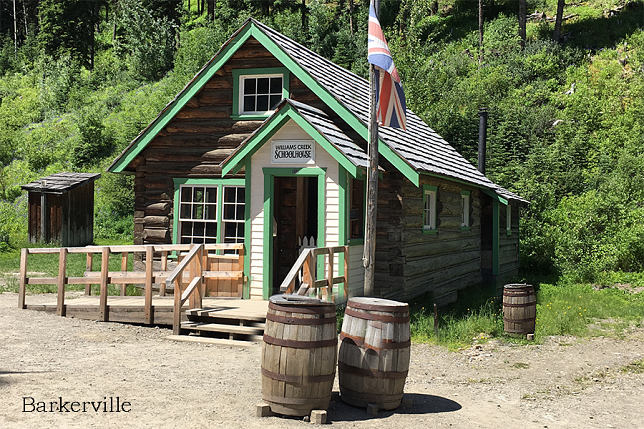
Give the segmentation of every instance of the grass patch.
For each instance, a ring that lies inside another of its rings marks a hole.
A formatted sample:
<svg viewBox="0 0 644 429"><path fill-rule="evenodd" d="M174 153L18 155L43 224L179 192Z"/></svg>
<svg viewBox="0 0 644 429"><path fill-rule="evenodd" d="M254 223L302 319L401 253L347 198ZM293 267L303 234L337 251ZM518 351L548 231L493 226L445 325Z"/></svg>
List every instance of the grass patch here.
<svg viewBox="0 0 644 429"><path fill-rule="evenodd" d="M512 365L513 368L522 369L527 369L529 368L529 364L522 362L517 362Z"/></svg>
<svg viewBox="0 0 644 429"><path fill-rule="evenodd" d="M640 360L632 362L629 364L621 368L621 372L626 373L633 373L640 374L644 373L644 359L640 359Z"/></svg>
<svg viewBox="0 0 644 429"><path fill-rule="evenodd" d="M634 293L626 288L609 287L599 290L589 284L577 284L564 278L554 282L550 279L543 279L549 283L532 282L537 288L537 313L535 341L542 342L547 336L562 335L588 336L598 334L620 336L630 327L644 325L644 293ZM524 339L508 336L503 332L502 305L500 297L496 297L496 288L492 285L475 287L461 291L458 302L440 310L438 336L434 331L433 303L429 297L410 303L411 319L411 334L414 341L443 345L452 350L469 346L476 342L484 342L492 338L500 338L506 341L521 344L534 344ZM644 273L608 273L605 278L610 280L614 286L627 284L640 288L644 280Z"/></svg>
<svg viewBox="0 0 644 429"><path fill-rule="evenodd" d="M412 340L443 345L451 349L458 349L468 345L475 341L485 341L490 338L500 336L503 331L502 315L500 311L500 305L494 285L484 285L466 290L464 294L459 294L459 301L439 310L438 336L434 330L434 320L433 307L430 296L410 304L410 320Z"/></svg>

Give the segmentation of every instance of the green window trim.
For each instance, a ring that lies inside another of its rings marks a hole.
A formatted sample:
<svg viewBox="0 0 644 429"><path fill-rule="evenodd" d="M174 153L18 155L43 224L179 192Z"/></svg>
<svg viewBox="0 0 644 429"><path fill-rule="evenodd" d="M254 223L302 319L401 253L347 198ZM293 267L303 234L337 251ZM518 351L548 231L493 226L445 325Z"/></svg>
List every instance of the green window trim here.
<svg viewBox="0 0 644 429"><path fill-rule="evenodd" d="M272 111L265 114L248 113L248 114L240 113L240 81L243 76L264 75L282 75L282 99L289 98L289 88L290 74L288 69L284 67L274 67L272 68L259 68L237 69L232 70L233 82L233 101L231 118L237 120L264 120L272 114Z"/></svg>
<svg viewBox="0 0 644 429"><path fill-rule="evenodd" d="M471 218L470 214L471 208L471 192L468 190L462 190L460 193L462 201L462 222L460 227L460 231L470 231L471 223Z"/></svg>
<svg viewBox="0 0 644 429"><path fill-rule="evenodd" d="M422 232L425 234L437 234L438 230L438 219L437 206L438 190L437 186L427 184L423 184L422 187L423 203L423 207L421 219L422 227ZM427 202L427 196L433 194L434 204L430 213L429 226L425 222L425 209ZM432 228L432 219L434 224Z"/></svg>
<svg viewBox="0 0 644 429"><path fill-rule="evenodd" d="M273 197L274 193L274 177L318 177L318 228L317 247L324 247L325 239L325 222L326 168L314 167L290 168L264 167L262 169L264 176L264 198L263 211L264 215L263 226L263 264L264 270L262 282L263 282L263 299L269 299L273 286L273 245L272 222L274 211ZM318 276L324 273L324 260L318 256L316 272Z"/></svg>
<svg viewBox="0 0 644 429"><path fill-rule="evenodd" d="M493 213L492 218L493 225L492 226L493 231L492 234L492 274L496 276L499 274L499 220L500 212L499 207L500 203L499 200L495 199L492 202Z"/></svg>

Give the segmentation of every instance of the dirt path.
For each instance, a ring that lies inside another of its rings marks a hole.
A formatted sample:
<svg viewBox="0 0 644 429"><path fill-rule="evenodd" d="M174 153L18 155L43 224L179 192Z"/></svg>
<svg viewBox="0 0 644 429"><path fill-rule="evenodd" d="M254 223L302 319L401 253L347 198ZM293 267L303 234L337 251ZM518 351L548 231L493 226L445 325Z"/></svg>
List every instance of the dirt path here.
<svg viewBox="0 0 644 429"><path fill-rule="evenodd" d="M300 420L273 417L261 419L254 417L254 405L260 401L260 346L244 348L173 342L164 339L170 330L62 318L41 312L17 310L17 294L3 293L0 299L0 427L178 427L310 427ZM486 427L554 428L559 427L644 428L644 375L640 370L623 370L628 364L644 359L644 328L628 332L624 339L596 338L585 340L557 337L542 345L518 346L490 343L459 352L450 352L435 346L413 345L411 365L403 405L395 412L383 413L369 420L364 411L343 405L335 393L329 413L332 425L338 427ZM99 401L110 395L132 403L130 413L22 413L23 397L34 397L36 401L57 401L59 396L68 401ZM30 295L30 303L45 297Z"/></svg>

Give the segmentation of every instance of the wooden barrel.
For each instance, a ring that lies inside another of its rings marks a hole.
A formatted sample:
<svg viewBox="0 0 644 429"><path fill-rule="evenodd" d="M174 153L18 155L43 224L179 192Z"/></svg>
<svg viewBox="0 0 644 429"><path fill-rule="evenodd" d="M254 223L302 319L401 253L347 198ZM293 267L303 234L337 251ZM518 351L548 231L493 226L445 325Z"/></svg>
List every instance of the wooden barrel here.
<svg viewBox="0 0 644 429"><path fill-rule="evenodd" d="M504 286L503 295L503 311L504 329L506 333L517 334L523 334L534 333L535 329L536 311L536 297L534 289L532 285L524 284L509 284Z"/></svg>
<svg viewBox="0 0 644 429"><path fill-rule="evenodd" d="M338 360L339 385L342 401L361 408L373 403L381 409L391 410L399 406L403 396L403 391L409 367L410 355L410 339L409 310L407 304L385 299L358 297L349 299L345 312L340 338L341 342Z"/></svg>
<svg viewBox="0 0 644 429"><path fill-rule="evenodd" d="M326 410L329 405L334 380L337 354L337 336L335 304L308 297L289 295L277 295L270 298L262 347L262 397L275 413L294 416L305 416L315 409Z"/></svg>

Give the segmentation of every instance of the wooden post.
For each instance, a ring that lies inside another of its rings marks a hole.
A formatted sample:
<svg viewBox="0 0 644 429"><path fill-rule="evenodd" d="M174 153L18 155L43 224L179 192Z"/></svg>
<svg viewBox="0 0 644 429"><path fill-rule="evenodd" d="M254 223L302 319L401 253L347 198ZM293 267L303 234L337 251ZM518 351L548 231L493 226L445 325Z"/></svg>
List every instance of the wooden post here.
<svg viewBox="0 0 644 429"><path fill-rule="evenodd" d="M93 263L93 253L88 252L86 255L86 271L90 272L92 271ZM86 286L85 284L85 295L91 296L91 284L87 284Z"/></svg>
<svg viewBox="0 0 644 429"><path fill-rule="evenodd" d="M439 327L438 314L437 305L438 304L434 303L434 331L436 338L437 339L438 339L439 331Z"/></svg>
<svg viewBox="0 0 644 429"><path fill-rule="evenodd" d="M109 265L109 256L110 252L109 247L102 247L101 268L101 279L99 297L99 320L105 322L109 320L108 310L107 303L108 287Z"/></svg>
<svg viewBox="0 0 644 429"><path fill-rule="evenodd" d="M168 252L167 251L163 251L162 253L160 270L164 272L167 271L168 256ZM161 296L165 296L166 294L166 284L164 280L160 285L159 295Z"/></svg>
<svg viewBox="0 0 644 429"><path fill-rule="evenodd" d="M243 247L238 250L238 271L244 271L244 261L245 251L244 247ZM238 280L238 293L239 297L243 298L243 292L245 284L244 278L245 272L243 276L242 274L242 278ZM293 281L293 290L294 288L294 279Z"/></svg>
<svg viewBox="0 0 644 429"><path fill-rule="evenodd" d="M66 277L66 270L67 248L61 248L59 254L59 269L57 283L58 292L57 299L57 314L60 316L65 316L65 307L64 300Z"/></svg>
<svg viewBox="0 0 644 429"><path fill-rule="evenodd" d="M175 279L174 290L174 294L173 323L173 335L180 335L181 329L181 293L182 295L181 286L181 274Z"/></svg>
<svg viewBox="0 0 644 429"><path fill-rule="evenodd" d="M349 246L344 246L344 289L343 287L344 293L344 298L347 299L348 297L348 291L349 285L348 281L349 277Z"/></svg>
<svg viewBox="0 0 644 429"><path fill-rule="evenodd" d="M311 252L306 258L303 264L302 282L307 284L309 289L314 291L314 283L313 285L314 278L311 270L314 265L312 262L313 258L313 252Z"/></svg>
<svg viewBox="0 0 644 429"><path fill-rule="evenodd" d="M41 187L41 206L40 210L41 212L41 223L40 227L41 227L40 241L44 243L47 242L48 218L47 201L47 197L43 189Z"/></svg>
<svg viewBox="0 0 644 429"><path fill-rule="evenodd" d="M195 308L202 308L202 299L205 294L205 289L206 285L203 279L203 275L204 259L207 255L207 252L202 244L200 250L195 256L195 277L199 277L199 283L196 288L196 294L194 302L195 304Z"/></svg>
<svg viewBox="0 0 644 429"><path fill-rule="evenodd" d="M26 292L27 274L27 265L28 249L26 248L21 249L20 269L20 273L19 300L18 304L20 309L26 308L25 301Z"/></svg>
<svg viewBox="0 0 644 429"><path fill-rule="evenodd" d="M121 270L124 276L127 271L128 257L128 252L122 252L121 257ZM121 296L126 296L127 292L127 284L121 284L121 288L120 293Z"/></svg>
<svg viewBox="0 0 644 429"><path fill-rule="evenodd" d="M376 104L376 87L377 83L375 66L371 63L369 67L370 101L369 140L368 145L369 162L367 188L367 201L365 221L365 233L363 261L363 265L365 269L364 286L364 296L372 296L374 292L375 268L375 248L377 212L378 170L378 128ZM374 0L373 5L377 17L379 16L380 4L379 0Z"/></svg>
<svg viewBox="0 0 644 429"><path fill-rule="evenodd" d="M327 276L327 290L325 293L325 299L330 298L330 301L334 301L333 293L334 263L334 253L332 249L329 249L328 261Z"/></svg>
<svg viewBox="0 0 644 429"><path fill-rule="evenodd" d="M148 325L153 323L152 298L153 265L154 251L153 246L148 245L146 248L146 266L145 289L145 306L144 310L145 314L145 321Z"/></svg>

